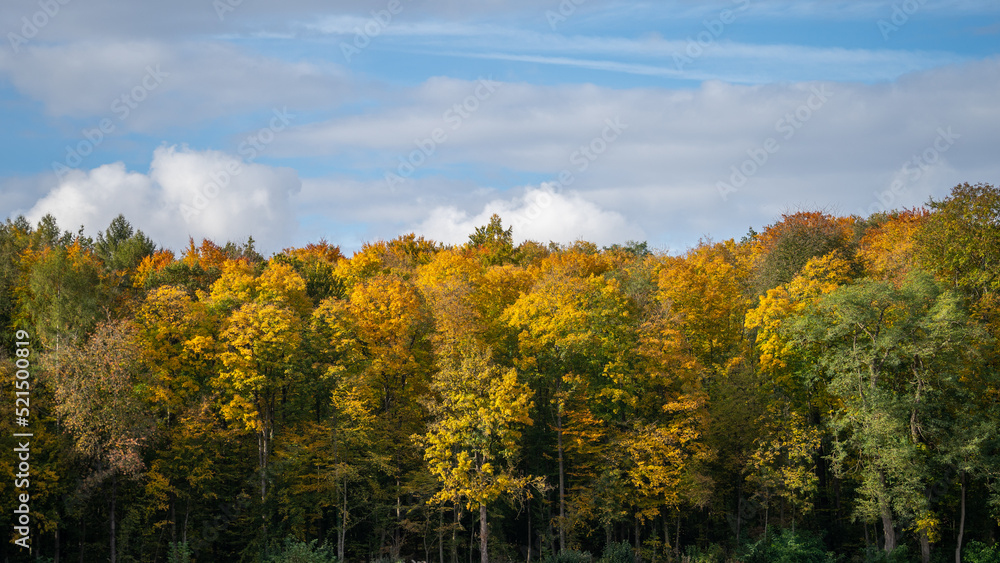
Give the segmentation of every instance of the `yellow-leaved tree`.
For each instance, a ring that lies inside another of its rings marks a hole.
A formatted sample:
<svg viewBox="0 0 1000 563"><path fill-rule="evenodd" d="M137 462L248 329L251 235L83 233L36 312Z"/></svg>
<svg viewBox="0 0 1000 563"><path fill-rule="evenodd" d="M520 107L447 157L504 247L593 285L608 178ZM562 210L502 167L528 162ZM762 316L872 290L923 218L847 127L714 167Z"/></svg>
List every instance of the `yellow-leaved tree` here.
<svg viewBox="0 0 1000 563"><path fill-rule="evenodd" d="M242 261L228 261L223 266L223 274L212 287L211 302L226 316L219 337L221 367L213 382L225 395L222 413L227 419L239 422L257 434L260 475L260 493L262 501L266 498L268 461L272 451L277 399L288 391L301 369L303 318L310 310L303 279L287 264L271 262L258 277L253 268Z"/></svg>
<svg viewBox="0 0 1000 563"><path fill-rule="evenodd" d="M437 397L426 405L433 418L426 434L414 438L424 447L424 456L431 472L444 486L435 498L439 501L465 502L470 510L478 505L480 520L480 550L482 563L488 563L488 540L487 505L505 494L518 494L530 484L531 478L517 474L514 465L520 446L520 427L532 423L529 414L532 404L532 392L526 384L519 382L515 368L501 369L493 364L486 350L472 349L464 353L460 363L452 363L436 374L431 386Z"/></svg>

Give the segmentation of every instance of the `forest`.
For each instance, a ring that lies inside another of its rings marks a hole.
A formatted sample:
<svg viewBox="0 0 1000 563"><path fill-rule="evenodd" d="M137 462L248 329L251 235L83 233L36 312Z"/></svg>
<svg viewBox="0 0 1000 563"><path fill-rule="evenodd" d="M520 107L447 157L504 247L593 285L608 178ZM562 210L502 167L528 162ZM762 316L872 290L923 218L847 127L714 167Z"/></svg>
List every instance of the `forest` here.
<svg viewBox="0 0 1000 563"><path fill-rule="evenodd" d="M325 240L262 257L251 238L245 242L195 241L179 253L161 247L121 215L92 238L45 217L34 226L21 216L0 225L0 370L7 392L1 404L3 561L179 563L199 562L312 563L640 563L752 561L1000 561L1000 275L1000 187L964 184L924 206L858 217L813 210L789 211L739 240L705 240L680 254L651 249L644 241L618 244L514 242L515 233L495 216L460 245L444 245L412 234L369 243L349 258ZM18 533L20 504L28 505L29 534Z"/></svg>

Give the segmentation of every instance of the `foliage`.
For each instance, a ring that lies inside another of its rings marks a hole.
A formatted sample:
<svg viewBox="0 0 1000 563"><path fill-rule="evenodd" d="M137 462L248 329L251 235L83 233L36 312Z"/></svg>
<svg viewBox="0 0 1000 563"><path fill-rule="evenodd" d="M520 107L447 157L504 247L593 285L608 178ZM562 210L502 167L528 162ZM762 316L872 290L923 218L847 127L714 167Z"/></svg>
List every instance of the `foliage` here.
<svg viewBox="0 0 1000 563"><path fill-rule="evenodd" d="M990 546L978 541L974 540L968 543L963 549L962 554L962 561L969 563L1000 563L1000 546L995 544Z"/></svg>
<svg viewBox="0 0 1000 563"><path fill-rule="evenodd" d="M0 224L0 368L17 400L0 403L0 445L14 453L29 438L31 527L37 560L200 561L474 561L541 560L588 563L601 551L601 563L645 561L830 561L830 550L845 560L950 560L959 535L968 561L995 561L997 549L985 546L1000 498L1000 378L997 189L964 184L925 208L846 218L812 210L787 214L740 241L704 242L677 256L655 251L645 242L610 245L522 242L495 216L469 236L468 244L448 247L412 234L366 244L349 258L325 241L263 258L250 238L245 243L193 241L178 253L160 248L119 215L95 238L61 231L51 215L32 225L21 217ZM7 507L17 505L22 466L0 464L0 492ZM12 530L17 513L7 511L0 523ZM0 557L17 558L10 543Z"/></svg>
<svg viewBox="0 0 1000 563"><path fill-rule="evenodd" d="M291 538L286 538L283 548L280 552L269 559L269 563L335 563L338 561L335 556L326 545L317 546L317 540L307 542Z"/></svg>
<svg viewBox="0 0 1000 563"><path fill-rule="evenodd" d="M821 538L808 532L783 529L776 532L747 545L743 548L741 556L746 563L833 563L835 559L834 554L826 550Z"/></svg>
<svg viewBox="0 0 1000 563"><path fill-rule="evenodd" d="M606 545L598 563L635 563L635 556L633 548L628 542L613 542Z"/></svg>
<svg viewBox="0 0 1000 563"><path fill-rule="evenodd" d="M561 551L558 553L545 558L540 561L540 563L593 563L593 556L588 552L569 549Z"/></svg>
<svg viewBox="0 0 1000 563"><path fill-rule="evenodd" d="M180 542L172 542L169 547L167 558L167 563L191 563L191 550L187 541L182 541Z"/></svg>

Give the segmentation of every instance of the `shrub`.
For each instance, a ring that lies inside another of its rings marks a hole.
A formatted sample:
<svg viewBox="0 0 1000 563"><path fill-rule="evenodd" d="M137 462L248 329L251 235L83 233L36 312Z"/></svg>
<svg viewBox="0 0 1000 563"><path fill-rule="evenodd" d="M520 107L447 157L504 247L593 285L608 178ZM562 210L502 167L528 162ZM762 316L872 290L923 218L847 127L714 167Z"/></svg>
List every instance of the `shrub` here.
<svg viewBox="0 0 1000 563"><path fill-rule="evenodd" d="M815 535L807 532L795 531L784 529L775 534L748 545L744 549L742 554L746 563L831 563L835 560L833 553L827 552L821 539Z"/></svg>
<svg viewBox="0 0 1000 563"><path fill-rule="evenodd" d="M181 542L172 542L170 545L167 558L167 563L190 563L191 559L191 551L187 541L183 541Z"/></svg>
<svg viewBox="0 0 1000 563"><path fill-rule="evenodd" d="M627 542L614 542L608 544L605 548L599 563L635 563L635 558L632 546Z"/></svg>
<svg viewBox="0 0 1000 563"><path fill-rule="evenodd" d="M908 550L905 545L899 545L892 553L888 554L882 549L872 546L866 549L863 561L866 563L909 563L910 559Z"/></svg>
<svg viewBox="0 0 1000 563"><path fill-rule="evenodd" d="M686 554L682 559L682 563L724 563L728 561L725 550L721 545L715 544L710 544L704 551L695 546L688 546L686 550Z"/></svg>
<svg viewBox="0 0 1000 563"><path fill-rule="evenodd" d="M326 545L316 546L316 540L306 542L292 538L287 538L283 549L277 554L270 559L270 563L336 563L337 559L333 552Z"/></svg>
<svg viewBox="0 0 1000 563"><path fill-rule="evenodd" d="M555 554L542 559L540 563L593 563L593 559L590 553L567 549Z"/></svg>
<svg viewBox="0 0 1000 563"><path fill-rule="evenodd" d="M978 541L971 541L962 549L962 561L969 563L1000 563L1000 546L996 545L990 546Z"/></svg>

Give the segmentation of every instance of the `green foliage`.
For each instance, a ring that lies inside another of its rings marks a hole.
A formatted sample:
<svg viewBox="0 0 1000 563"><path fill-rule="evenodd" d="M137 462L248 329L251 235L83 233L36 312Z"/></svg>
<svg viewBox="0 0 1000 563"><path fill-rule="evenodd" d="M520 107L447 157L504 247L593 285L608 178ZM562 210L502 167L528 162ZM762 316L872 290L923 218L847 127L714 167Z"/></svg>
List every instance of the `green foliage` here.
<svg viewBox="0 0 1000 563"><path fill-rule="evenodd" d="M632 546L627 542L614 542L606 545L601 558L598 563L635 563L635 554Z"/></svg>
<svg viewBox="0 0 1000 563"><path fill-rule="evenodd" d="M99 232L95 246L96 253L103 261L107 269L111 271L134 270L146 256L151 255L155 250L155 244L140 231L136 232L123 215L119 214L110 224L105 232Z"/></svg>
<svg viewBox="0 0 1000 563"><path fill-rule="evenodd" d="M488 224L481 227L477 227L474 233L469 236L469 246L479 248L485 252L484 260L488 265L501 265L512 261L514 253L513 239L512 235L513 227L504 230L499 215L493 214Z"/></svg>
<svg viewBox="0 0 1000 563"><path fill-rule="evenodd" d="M963 548L962 555L962 560L966 563L1000 563L1000 545L996 544L990 546L978 541L972 540Z"/></svg>
<svg viewBox="0 0 1000 563"><path fill-rule="evenodd" d="M191 550L187 541L182 541L180 542L172 542L170 545L167 558L167 563L191 563Z"/></svg>
<svg viewBox="0 0 1000 563"><path fill-rule="evenodd" d="M704 551L696 546L689 546L685 551L685 557L681 560L685 563L726 563L729 561L725 549L717 544L710 544Z"/></svg>
<svg viewBox="0 0 1000 563"><path fill-rule="evenodd" d="M1000 188L987 184L970 185L966 183L955 187L949 196L941 201L930 200L929 205L934 211L928 219L927 225L916 235L920 250L918 254L922 265L947 282L980 298L985 292L1000 290Z"/></svg>
<svg viewBox="0 0 1000 563"><path fill-rule="evenodd" d="M746 545L741 555L745 563L831 563L835 562L834 554L826 550L821 538L808 532L783 529L775 534L770 534L756 542Z"/></svg>
<svg viewBox="0 0 1000 563"><path fill-rule="evenodd" d="M593 556L588 552L569 549L565 549L560 552L544 558L540 560L540 563L593 563Z"/></svg>
<svg viewBox="0 0 1000 563"><path fill-rule="evenodd" d="M886 553L883 549L873 546L868 547L863 554L863 559L864 563L912 563L907 546L903 545L898 547L890 553Z"/></svg>
<svg viewBox="0 0 1000 563"><path fill-rule="evenodd" d="M267 563L336 563L337 559L332 551L328 546L324 545L317 546L317 540L307 542L293 538L286 538L285 543L282 550L269 559Z"/></svg>
<svg viewBox="0 0 1000 563"><path fill-rule="evenodd" d="M827 214L818 212L799 212L789 215L783 215L781 221L767 227L764 231L753 238L752 244L755 250L755 288L758 293L763 293L772 288L791 281L806 263L812 258L827 255L835 250L846 249L849 245L852 232L849 219L833 217Z"/></svg>
<svg viewBox="0 0 1000 563"><path fill-rule="evenodd" d="M620 244L614 244L610 246L605 246L603 251L622 252L638 258L644 258L652 254L648 247L648 242L646 241L638 242L640 241L629 240L624 245Z"/></svg>

